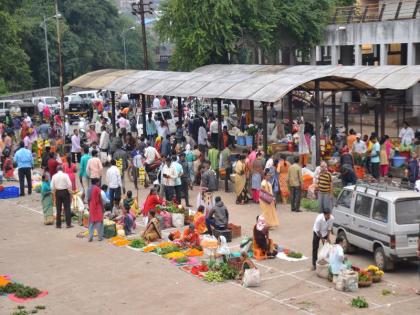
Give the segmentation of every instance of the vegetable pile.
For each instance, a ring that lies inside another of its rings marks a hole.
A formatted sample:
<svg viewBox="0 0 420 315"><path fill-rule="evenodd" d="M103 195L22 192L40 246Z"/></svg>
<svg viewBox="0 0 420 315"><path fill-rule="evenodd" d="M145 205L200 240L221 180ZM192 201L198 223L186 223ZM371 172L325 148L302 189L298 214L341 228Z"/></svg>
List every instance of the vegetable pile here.
<svg viewBox="0 0 420 315"><path fill-rule="evenodd" d="M303 257L303 254L299 252L296 252L292 251L288 253L287 256L291 258L300 259Z"/></svg>
<svg viewBox="0 0 420 315"><path fill-rule="evenodd" d="M142 248L146 246L148 244L142 239L135 239L130 242L129 246L133 248Z"/></svg>
<svg viewBox="0 0 420 315"><path fill-rule="evenodd" d="M164 258L169 259L176 259L185 257L185 254L177 251L175 251L164 255Z"/></svg>
<svg viewBox="0 0 420 315"><path fill-rule="evenodd" d="M369 305L365 298L363 297L358 296L357 298L353 298L351 302L351 306L353 307L360 308L368 308Z"/></svg>
<svg viewBox="0 0 420 315"><path fill-rule="evenodd" d="M223 282L225 280L221 272L219 271L209 271L205 274L204 279L205 281L212 282Z"/></svg>
<svg viewBox="0 0 420 315"><path fill-rule="evenodd" d="M0 287L0 295L7 294L14 294L16 297L21 298L36 298L41 292L39 289L31 287L16 283L8 283L7 285Z"/></svg>

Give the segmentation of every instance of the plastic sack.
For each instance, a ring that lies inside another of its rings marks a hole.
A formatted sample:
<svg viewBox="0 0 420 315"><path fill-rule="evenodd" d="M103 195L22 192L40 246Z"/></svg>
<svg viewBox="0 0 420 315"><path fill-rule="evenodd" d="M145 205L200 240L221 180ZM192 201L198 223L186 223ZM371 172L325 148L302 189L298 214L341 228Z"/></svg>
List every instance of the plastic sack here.
<svg viewBox="0 0 420 315"><path fill-rule="evenodd" d="M163 220L163 228L171 228L172 226L172 218L171 213L165 211L161 211L160 215L162 216Z"/></svg>
<svg viewBox="0 0 420 315"><path fill-rule="evenodd" d="M327 243L325 243L320 249L318 253L318 260L324 260L329 261L329 255L332 249L333 248L331 244Z"/></svg>
<svg viewBox="0 0 420 315"><path fill-rule="evenodd" d="M329 263L324 259L319 259L316 263L316 273L318 277L322 278L327 279L329 275Z"/></svg>
<svg viewBox="0 0 420 315"><path fill-rule="evenodd" d="M242 285L245 287L256 287L260 286L261 278L260 272L257 268L246 269L243 278Z"/></svg>
<svg viewBox="0 0 420 315"><path fill-rule="evenodd" d="M340 291L355 292L358 290L358 273L355 272L351 270L342 270L339 274L337 278L336 285L336 289Z"/></svg>

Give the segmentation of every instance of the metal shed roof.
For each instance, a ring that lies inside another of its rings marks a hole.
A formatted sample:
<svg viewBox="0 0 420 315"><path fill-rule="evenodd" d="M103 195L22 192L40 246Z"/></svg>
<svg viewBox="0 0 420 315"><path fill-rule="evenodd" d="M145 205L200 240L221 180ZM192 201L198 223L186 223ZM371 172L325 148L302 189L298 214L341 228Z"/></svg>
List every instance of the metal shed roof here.
<svg viewBox="0 0 420 315"><path fill-rule="evenodd" d="M363 90L370 89L391 89L404 90L411 87L420 81L420 66L293 66L269 65L211 65L198 68L191 72L121 70L108 69L91 72L70 82L67 86L91 89L104 89L129 93L139 93L149 95L165 95L183 97L193 96L197 97L231 99L245 99L266 102L275 102L279 100L290 91L297 88L313 90L315 86L315 80L320 78L320 89L329 91L355 89Z"/></svg>

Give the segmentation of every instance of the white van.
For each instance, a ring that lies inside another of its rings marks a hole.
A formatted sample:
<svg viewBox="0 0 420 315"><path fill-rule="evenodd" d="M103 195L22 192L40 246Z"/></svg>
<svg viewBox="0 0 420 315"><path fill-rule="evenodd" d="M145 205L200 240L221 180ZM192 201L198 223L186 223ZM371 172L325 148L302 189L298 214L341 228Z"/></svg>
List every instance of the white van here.
<svg viewBox="0 0 420 315"><path fill-rule="evenodd" d="M20 106L23 105L23 101L21 100L0 100L0 116L5 116L7 111L9 111L12 117L13 116L21 116L21 110Z"/></svg>
<svg viewBox="0 0 420 315"><path fill-rule="evenodd" d="M33 97L31 100L32 104L34 104L36 107L41 100L45 105L46 105L52 110L59 110L61 107L56 97L50 96L41 96L37 97Z"/></svg>
<svg viewBox="0 0 420 315"><path fill-rule="evenodd" d="M81 97L83 99L90 99L94 101L99 100L97 101L102 101L109 98L109 92L106 90L89 90L87 91L81 91L70 94L73 95L77 95Z"/></svg>
<svg viewBox="0 0 420 315"><path fill-rule="evenodd" d="M166 109L156 109L151 111L152 113L152 119L156 122L162 119L167 122L170 134L172 134L176 132L176 122L178 121L175 117L173 112L172 109L168 108ZM143 134L143 125L142 114L140 113L137 117L137 128L138 134L139 136ZM146 114L146 119L147 121L149 111Z"/></svg>
<svg viewBox="0 0 420 315"><path fill-rule="evenodd" d="M345 241L344 249L347 253L356 248L360 248L373 253L375 263L381 270L390 270L394 268L394 264L401 260L418 260L416 253L419 234L420 216L420 193L389 186L384 187L376 185L357 185L344 187L333 209L334 222L333 227L334 234L343 237Z"/></svg>

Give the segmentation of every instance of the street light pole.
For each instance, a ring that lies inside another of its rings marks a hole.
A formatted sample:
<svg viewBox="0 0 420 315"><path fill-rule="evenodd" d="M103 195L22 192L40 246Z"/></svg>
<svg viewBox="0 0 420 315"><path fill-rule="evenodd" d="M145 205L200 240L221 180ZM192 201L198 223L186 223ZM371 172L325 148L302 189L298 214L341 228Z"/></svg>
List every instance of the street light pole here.
<svg viewBox="0 0 420 315"><path fill-rule="evenodd" d="M127 56L126 39L126 32L136 29L135 28L134 26L122 31L121 35L123 39L124 56L124 69L128 68L127 67Z"/></svg>
<svg viewBox="0 0 420 315"><path fill-rule="evenodd" d="M139 0L138 3L132 3L132 14L138 16L139 14L140 18L142 27L142 40L143 44L144 64L144 70L148 70L148 62L147 43L146 33L145 20L145 14L148 13L152 13L151 9L147 10L145 8L146 6L150 6L153 2L145 3L144 4L144 0Z"/></svg>
<svg viewBox="0 0 420 315"><path fill-rule="evenodd" d="M45 15L43 17L43 25L45 40L46 58L47 65L48 77L49 90L50 96L52 95L51 82L50 66L49 55L48 43L47 30L47 23L46 25L47 19Z"/></svg>
<svg viewBox="0 0 420 315"><path fill-rule="evenodd" d="M55 0L55 11L57 35L58 54L59 72L60 93L61 95L61 113L63 124L63 146L65 143L65 138L66 134L65 125L65 121L64 100L64 94L63 73L63 67L61 49L61 39L59 21L58 2L59 1Z"/></svg>

